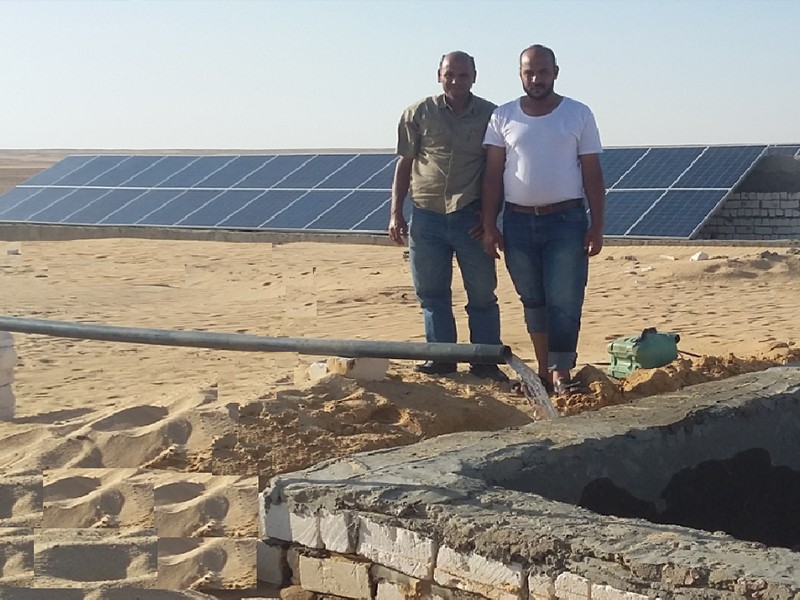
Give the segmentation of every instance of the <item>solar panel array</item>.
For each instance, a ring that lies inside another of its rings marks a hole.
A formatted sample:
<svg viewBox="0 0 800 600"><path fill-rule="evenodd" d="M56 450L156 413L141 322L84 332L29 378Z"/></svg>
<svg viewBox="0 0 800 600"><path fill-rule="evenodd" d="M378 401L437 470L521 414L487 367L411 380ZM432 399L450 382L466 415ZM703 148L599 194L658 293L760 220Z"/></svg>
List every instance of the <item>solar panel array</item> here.
<svg viewBox="0 0 800 600"><path fill-rule="evenodd" d="M0 222L109 226L133 226L376 233L384 233L389 219L390 192L395 160L394 154L345 154L211 155L71 155L0 197ZM763 146L736 146L609 148L601 156L607 192L605 235L611 236L692 238L768 148ZM790 146L780 146L780 153L789 153ZM408 215L410 202L404 204Z"/></svg>

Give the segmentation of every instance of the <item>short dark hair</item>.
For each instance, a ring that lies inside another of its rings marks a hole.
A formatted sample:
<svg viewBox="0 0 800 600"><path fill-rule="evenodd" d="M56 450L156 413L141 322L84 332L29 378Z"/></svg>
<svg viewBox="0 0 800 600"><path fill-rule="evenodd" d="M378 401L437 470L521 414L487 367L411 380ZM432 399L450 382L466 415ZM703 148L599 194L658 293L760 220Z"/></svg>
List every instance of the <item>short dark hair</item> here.
<svg viewBox="0 0 800 600"><path fill-rule="evenodd" d="M441 56L439 64L439 69L441 69L443 63L446 57L450 56L454 57L468 60L473 71L476 71L476 67L474 57L465 52L461 51L454 51Z"/></svg>
<svg viewBox="0 0 800 600"><path fill-rule="evenodd" d="M534 44L523 50L520 54L520 61L525 53L529 51L540 51L546 53L551 58L553 66L556 67L557 63L556 57L552 49L543 45L539 44Z"/></svg>

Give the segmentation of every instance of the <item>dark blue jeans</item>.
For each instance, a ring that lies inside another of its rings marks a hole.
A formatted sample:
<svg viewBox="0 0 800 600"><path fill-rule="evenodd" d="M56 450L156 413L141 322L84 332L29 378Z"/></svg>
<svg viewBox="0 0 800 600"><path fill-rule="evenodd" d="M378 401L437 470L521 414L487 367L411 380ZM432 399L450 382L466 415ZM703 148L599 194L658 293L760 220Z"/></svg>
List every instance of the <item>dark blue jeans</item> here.
<svg viewBox="0 0 800 600"><path fill-rule="evenodd" d="M480 241L470 237L469 231L480 223L477 202L458 211L445 215L413 206L409 237L409 251L411 271L416 294L422 309L427 342L457 343L457 331L453 312L451 287L454 254L459 266L468 300L466 307L471 343L500 345L500 320L498 303L495 293L497 283L495 261L484 252Z"/></svg>
<svg viewBox="0 0 800 600"><path fill-rule="evenodd" d="M588 275L588 256L584 248L584 239L589 222L583 206L543 216L505 210L503 220L506 266L523 305L528 333L548 333L548 369L565 371L576 367L577 347L585 291Z"/></svg>

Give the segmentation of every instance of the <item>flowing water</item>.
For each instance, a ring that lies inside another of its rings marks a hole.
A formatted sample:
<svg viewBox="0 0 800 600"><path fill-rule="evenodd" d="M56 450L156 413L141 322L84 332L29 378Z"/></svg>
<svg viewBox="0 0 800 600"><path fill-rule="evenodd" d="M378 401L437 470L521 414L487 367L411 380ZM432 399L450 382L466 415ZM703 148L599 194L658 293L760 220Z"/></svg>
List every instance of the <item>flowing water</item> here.
<svg viewBox="0 0 800 600"><path fill-rule="evenodd" d="M559 413L552 404L542 382L537 373L531 369L519 358L513 354L505 361L519 376L523 393L541 413L545 419L552 419L558 417Z"/></svg>

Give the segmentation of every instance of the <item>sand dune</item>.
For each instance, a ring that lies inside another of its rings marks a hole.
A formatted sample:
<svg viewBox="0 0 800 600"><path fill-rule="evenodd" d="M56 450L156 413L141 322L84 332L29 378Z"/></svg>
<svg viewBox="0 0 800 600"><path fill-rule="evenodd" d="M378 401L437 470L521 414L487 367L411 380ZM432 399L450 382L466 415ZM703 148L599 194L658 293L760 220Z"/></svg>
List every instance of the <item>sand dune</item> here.
<svg viewBox="0 0 800 600"><path fill-rule="evenodd" d="M255 587L256 493L267 477L361 450L396 446L455 431L499 429L527 424L540 416L527 399L513 393L509 384L486 383L462 369L451 377L432 378L413 372L413 361L393 360L384 381L359 382L335 374L315 383L305 378L306 367L321 357L290 354L261 354L116 343L16 334L16 418L0 424L0 591L32 587L62 599L80 589L86 598L134 598L137 587L170 598L166 589L183 589L186 597L203 597L202 591ZM252 333L257 335L382 340L423 341L422 326L402 248L294 243L280 245L189 241L105 240L0 242L0 314L130 326ZM800 358L800 321L795 316L800 289L800 254L790 247L655 246L609 246L592 264L579 355L581 374L593 393L555 403L565 415ZM649 327L681 333L680 349L690 353L662 369L638 372L621 383L606 376L608 341ZM505 342L532 366L533 360L518 301L506 273L501 268L499 289ZM464 294L457 278L454 285L459 331L465 336ZM688 258L701 249L712 257L695 263Z"/></svg>

